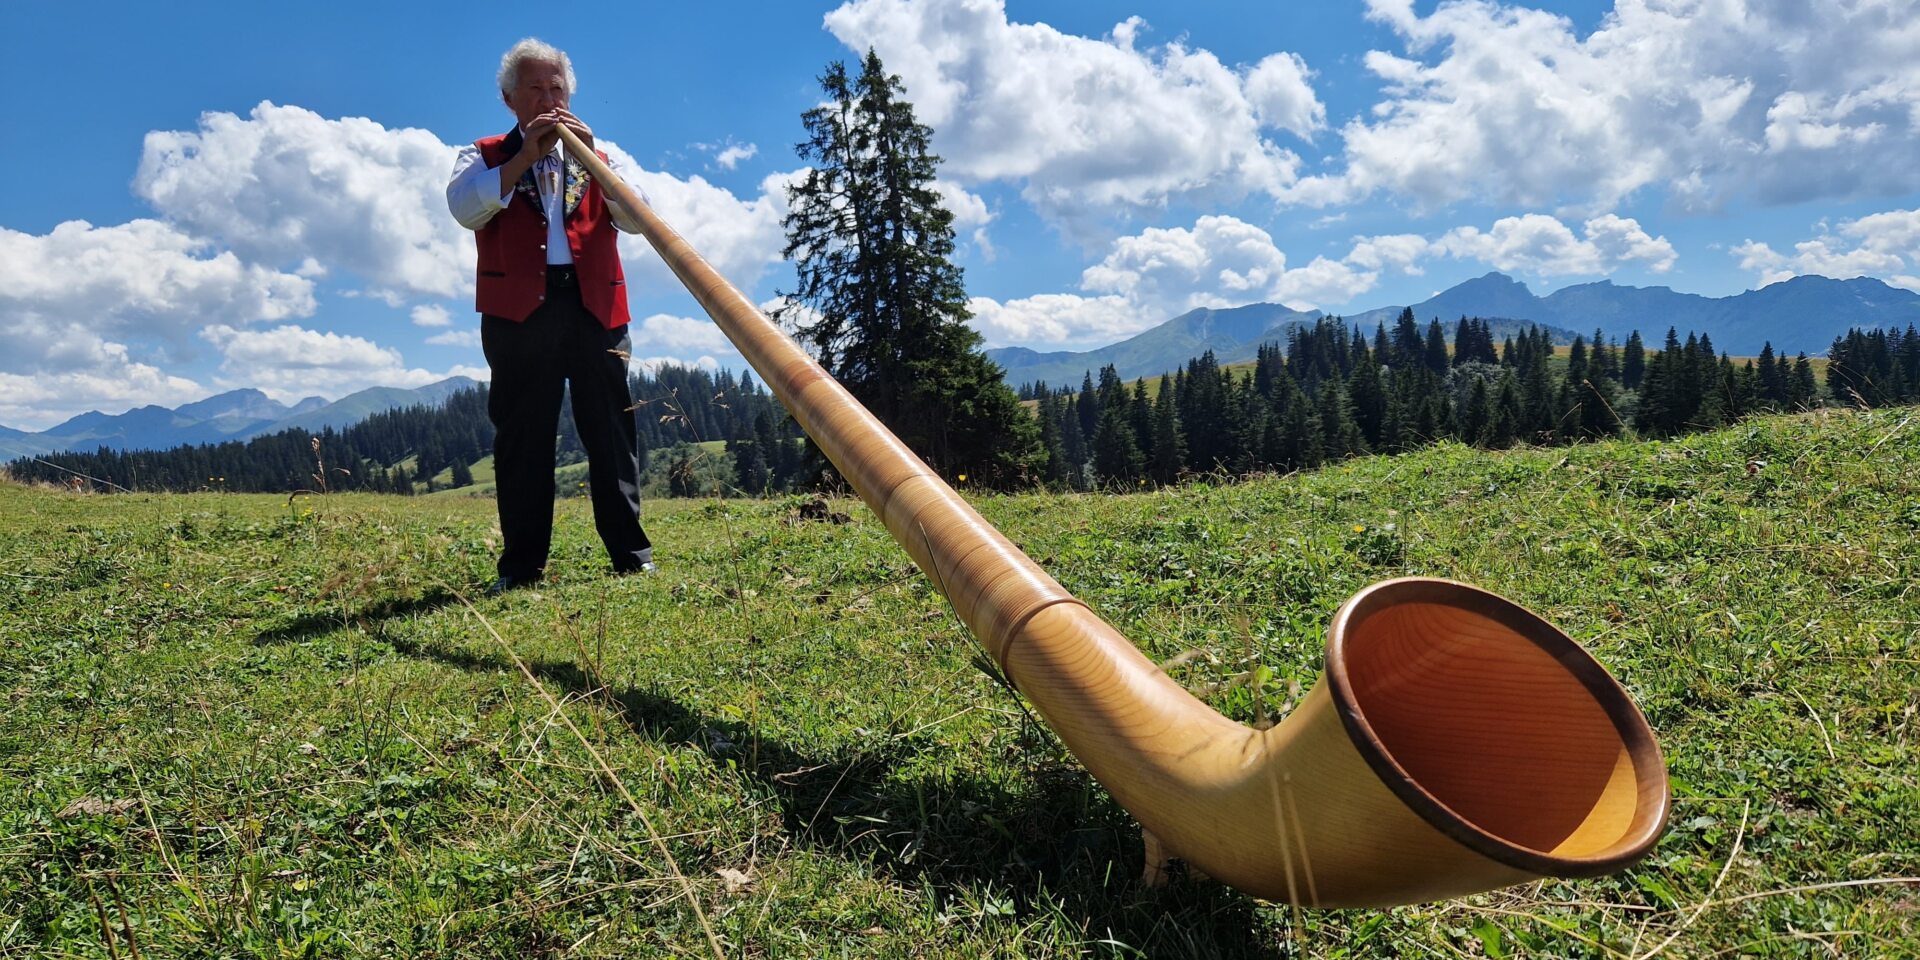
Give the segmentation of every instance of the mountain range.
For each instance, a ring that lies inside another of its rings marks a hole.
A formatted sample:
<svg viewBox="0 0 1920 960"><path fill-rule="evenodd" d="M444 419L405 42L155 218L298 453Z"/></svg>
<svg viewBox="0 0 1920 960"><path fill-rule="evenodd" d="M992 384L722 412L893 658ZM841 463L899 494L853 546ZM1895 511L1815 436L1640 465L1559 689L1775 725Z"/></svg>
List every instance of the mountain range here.
<svg viewBox="0 0 1920 960"><path fill-rule="evenodd" d="M1544 326L1558 343L1597 330L1618 341L1637 329L1650 350L1659 348L1667 329L1710 336L1717 350L1738 356L1756 354L1769 342L1780 355L1821 354L1850 328L1904 328L1920 322L1920 294L1865 277L1843 280L1804 275L1729 297L1713 298L1656 287L1621 286L1608 281L1569 286L1542 298L1509 276L1495 272L1456 285L1418 304L1381 306L1340 318L1369 334L1378 324L1391 324L1408 305L1422 325L1437 318L1450 339L1459 317L1486 319L1497 341L1528 325ZM385 410L440 402L456 391L478 385L472 378L454 377L415 389L374 387L330 403L316 396L286 406L253 389L235 390L173 409L150 405L116 415L90 411L42 432L29 432L0 426L0 461L64 450L151 449L239 440L290 429L344 428ZM1017 346L985 351L1005 369L1010 385L1044 381L1055 387L1077 387L1083 377L1111 363L1127 379L1173 371L1210 349L1222 364L1252 360L1262 343L1284 343L1291 330L1326 316L1269 302L1229 308L1192 310L1120 342L1089 351L1040 352Z"/></svg>
<svg viewBox="0 0 1920 960"><path fill-rule="evenodd" d="M1637 329L1651 350L1660 347L1668 328L1710 336L1717 351L1737 355L1755 355L1768 343L1780 354L1822 354L1850 328L1902 328L1920 322L1920 294L1865 277L1846 280L1803 275L1729 297L1715 298L1677 292L1667 287L1630 287L1606 281L1570 286L1542 298L1509 276L1495 272L1456 285L1417 304L1385 306L1343 316L1342 320L1370 334L1378 324L1390 324L1410 305L1421 325L1438 318L1449 340L1460 317L1487 319L1497 340L1526 325L1544 326L1558 343L1598 330L1619 341ZM1085 375L1111 363L1124 379L1172 372L1209 348L1222 364L1254 359L1260 343L1284 343L1290 330L1323 317L1321 311L1297 311L1278 304L1262 303L1224 309L1195 309L1121 342L1090 351L1043 353L1020 347L995 348L985 352L1005 369L1010 385L1044 381L1053 386L1078 386Z"/></svg>
<svg viewBox="0 0 1920 960"><path fill-rule="evenodd" d="M459 375L414 389L373 387L330 402L313 396L291 405L281 404L255 389L239 389L170 409L152 404L115 415L96 412L81 414L42 432L29 432L0 426L0 461L66 450L125 449L166 449L178 446L238 441L295 428L316 432L327 428L340 429L387 410L441 402L455 392L479 385L477 381Z"/></svg>

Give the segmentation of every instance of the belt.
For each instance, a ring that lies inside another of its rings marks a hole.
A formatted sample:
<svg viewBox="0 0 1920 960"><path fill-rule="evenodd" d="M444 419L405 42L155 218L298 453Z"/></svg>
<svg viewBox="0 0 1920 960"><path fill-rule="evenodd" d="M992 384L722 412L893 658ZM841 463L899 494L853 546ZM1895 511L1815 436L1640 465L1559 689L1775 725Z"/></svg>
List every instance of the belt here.
<svg viewBox="0 0 1920 960"><path fill-rule="evenodd" d="M546 286L550 289L569 289L577 286L578 280L576 268L570 264L550 264L545 268Z"/></svg>

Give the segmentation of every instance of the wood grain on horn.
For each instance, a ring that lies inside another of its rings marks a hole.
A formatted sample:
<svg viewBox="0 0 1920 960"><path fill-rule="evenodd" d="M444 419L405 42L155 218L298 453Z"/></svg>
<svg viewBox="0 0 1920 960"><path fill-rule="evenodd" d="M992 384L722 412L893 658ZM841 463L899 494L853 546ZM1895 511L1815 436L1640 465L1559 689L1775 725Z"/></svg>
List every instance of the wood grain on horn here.
<svg viewBox="0 0 1920 960"><path fill-rule="evenodd" d="M1262 732L1229 720L1190 695L1007 540L668 226L564 127L566 144L615 200L635 212L650 243L899 543L951 602L971 631L1096 779L1172 854L1249 894L1311 906L1383 906L1463 895L1546 876L1591 876L1623 869L1651 850L1667 818L1667 780L1660 752L1639 709L1602 667L1561 631L1513 603L1463 583L1414 578L1376 583L1344 604L1329 630L1326 676L1282 724Z"/></svg>

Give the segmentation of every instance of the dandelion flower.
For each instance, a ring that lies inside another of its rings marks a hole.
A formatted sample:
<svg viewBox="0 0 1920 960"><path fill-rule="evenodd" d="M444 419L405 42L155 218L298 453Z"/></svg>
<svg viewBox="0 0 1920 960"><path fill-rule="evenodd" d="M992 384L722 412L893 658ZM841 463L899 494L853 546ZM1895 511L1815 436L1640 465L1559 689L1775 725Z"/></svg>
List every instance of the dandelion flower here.
<svg viewBox="0 0 1920 960"><path fill-rule="evenodd" d="M1363 533L1366 529L1364 525L1360 524L1355 524L1352 528L1353 532L1358 533Z"/></svg>
<svg viewBox="0 0 1920 960"><path fill-rule="evenodd" d="M966 482L968 478L968 474L962 473L958 475L958 481L962 482Z"/></svg>

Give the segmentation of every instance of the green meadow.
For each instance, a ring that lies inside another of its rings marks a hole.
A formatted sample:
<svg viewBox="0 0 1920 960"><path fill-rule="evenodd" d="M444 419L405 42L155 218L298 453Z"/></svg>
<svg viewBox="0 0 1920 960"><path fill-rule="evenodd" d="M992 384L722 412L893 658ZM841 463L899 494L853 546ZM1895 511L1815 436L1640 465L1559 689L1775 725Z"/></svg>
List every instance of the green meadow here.
<svg viewBox="0 0 1920 960"><path fill-rule="evenodd" d="M1909 408L1766 418L1679 440L1485 452L1452 444L1295 475L1126 495L979 495L976 506L1069 588L1224 714L1248 721L1285 714L1320 674L1324 625L1348 594L1399 574L1457 577L1542 612L1589 648L1633 694L1662 740L1674 786L1671 826L1647 861L1613 878L1543 882L1448 902L1376 911L1310 911L1263 903L1195 876L1144 887L1139 829L990 672L945 603L857 501L834 501L847 524L800 520L800 499L648 501L645 520L663 567L655 576L611 578L583 498L560 501L550 577L536 590L482 597L497 546L492 500L469 497L80 494L0 483L0 957L1539 957L1646 958L1920 956L1920 429Z"/></svg>

